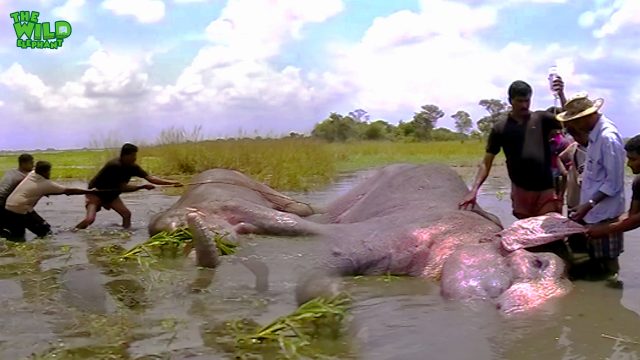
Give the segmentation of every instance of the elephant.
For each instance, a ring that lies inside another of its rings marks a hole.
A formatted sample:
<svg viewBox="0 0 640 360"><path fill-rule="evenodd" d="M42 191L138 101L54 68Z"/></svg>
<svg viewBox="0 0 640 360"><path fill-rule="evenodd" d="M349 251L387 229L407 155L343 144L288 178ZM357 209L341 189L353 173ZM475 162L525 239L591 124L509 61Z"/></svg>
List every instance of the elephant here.
<svg viewBox="0 0 640 360"><path fill-rule="evenodd" d="M296 288L296 300L301 304L318 295L336 292L336 277L352 275L407 275L440 280L442 296L453 299L487 299L495 302L498 309L507 314L535 308L550 299L567 294L571 288L563 260L553 253L535 253L527 251L526 247L557 240L559 236L536 239L528 236L509 252L503 245L501 234L509 234L510 245L514 244L513 233L504 228L497 217L476 205L472 211L458 209L457 202L469 189L454 169L442 164L393 164L376 169L359 184L321 210L294 200L231 170L214 169L202 173L197 181L213 181L190 189L168 212L157 215L149 226L151 232L167 226L178 226L186 221L193 233L197 261L200 266L214 267L219 263L209 232L224 230L234 235L252 233L291 236L312 236L328 246L322 261L301 278ZM567 224L568 233L583 231L577 224ZM558 222L562 217L552 217L547 219L563 227L564 221Z"/></svg>
<svg viewBox="0 0 640 360"><path fill-rule="evenodd" d="M218 168L205 171L196 176L178 201L168 209L155 215L150 219L148 227L149 235L153 236L162 231L170 232L182 227L187 227L187 214L196 210L200 211L200 216L206 217L205 221L211 230L228 233L230 240L234 240L238 234L251 233L274 233L284 235L298 235L301 231L298 226L292 229L291 223L302 217L306 217L317 212L310 204L300 202L248 177L239 171ZM301 233L312 233L308 231Z"/></svg>

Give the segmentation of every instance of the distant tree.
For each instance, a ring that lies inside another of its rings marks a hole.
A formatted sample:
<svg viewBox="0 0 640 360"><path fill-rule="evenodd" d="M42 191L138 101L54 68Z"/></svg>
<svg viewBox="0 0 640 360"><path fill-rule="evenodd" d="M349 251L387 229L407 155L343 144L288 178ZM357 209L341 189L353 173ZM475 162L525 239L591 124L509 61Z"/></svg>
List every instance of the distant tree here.
<svg viewBox="0 0 640 360"><path fill-rule="evenodd" d="M429 104L427 105L423 105L420 112L414 114L412 122L414 123L415 131L414 136L419 140L427 140L431 139L431 133L435 126L438 120L444 116L444 113L438 106Z"/></svg>
<svg viewBox="0 0 640 360"><path fill-rule="evenodd" d="M415 140L415 136L416 129L414 121L406 122L400 120L397 126L394 130L395 138L399 140Z"/></svg>
<svg viewBox="0 0 640 360"><path fill-rule="evenodd" d="M477 130L472 130L469 136L470 139L481 140L483 136L481 132Z"/></svg>
<svg viewBox="0 0 640 360"><path fill-rule="evenodd" d="M349 139L358 138L359 133L358 131L357 122L349 116L345 116L335 113L331 113L327 119L316 125L312 131L312 136L324 139L331 142L343 142Z"/></svg>
<svg viewBox="0 0 640 360"><path fill-rule="evenodd" d="M451 141L464 140L467 136L464 134L457 132L455 132L447 128L437 128L432 131L431 139L435 141Z"/></svg>
<svg viewBox="0 0 640 360"><path fill-rule="evenodd" d="M467 135L473 126L472 120L469 114L465 111L459 110L453 115L450 116L455 120L455 128L460 134Z"/></svg>
<svg viewBox="0 0 640 360"><path fill-rule="evenodd" d="M353 111L348 113L348 116L355 120L355 121L362 122L368 122L370 118L368 112L362 109L357 109Z"/></svg>
<svg viewBox="0 0 640 360"><path fill-rule="evenodd" d="M393 133L394 127L385 121L381 120L378 120L369 124L368 124L363 134L363 138L367 140L378 140L389 139Z"/></svg>
<svg viewBox="0 0 640 360"><path fill-rule="evenodd" d="M508 104L497 99L480 100L479 105L485 108L489 115L484 117L477 121L476 125L483 137L487 137L495 123L505 118L510 110L510 106Z"/></svg>

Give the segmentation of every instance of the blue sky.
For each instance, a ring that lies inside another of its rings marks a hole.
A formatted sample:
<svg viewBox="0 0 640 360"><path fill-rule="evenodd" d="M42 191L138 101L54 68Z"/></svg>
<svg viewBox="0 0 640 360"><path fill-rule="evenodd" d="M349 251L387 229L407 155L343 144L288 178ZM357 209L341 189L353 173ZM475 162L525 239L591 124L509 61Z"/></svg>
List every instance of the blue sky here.
<svg viewBox="0 0 640 360"><path fill-rule="evenodd" d="M0 118L5 122L0 128L0 149L77 148L112 140L153 142L162 131L173 127L189 131L201 125L203 136L214 138L243 134L278 135L294 131L307 133L331 112L347 113L359 107L368 111L372 120L383 119L393 123L409 119L423 104L438 104L446 113L437 125L453 128L452 113L466 109L476 121L485 114L477 101L488 98L506 99L506 89L513 80L524 79L534 87L533 108L546 108L554 103L545 80L548 68L556 63L566 83L567 95L582 91L605 99L604 111L618 126L624 137L640 133L640 122L635 119L640 110L640 1L491 0L446 1L442 0L227 0L2 0L0 10L5 15L0 34ZM18 49L10 13L19 10L40 11L40 22L70 21L73 31L60 50Z"/></svg>

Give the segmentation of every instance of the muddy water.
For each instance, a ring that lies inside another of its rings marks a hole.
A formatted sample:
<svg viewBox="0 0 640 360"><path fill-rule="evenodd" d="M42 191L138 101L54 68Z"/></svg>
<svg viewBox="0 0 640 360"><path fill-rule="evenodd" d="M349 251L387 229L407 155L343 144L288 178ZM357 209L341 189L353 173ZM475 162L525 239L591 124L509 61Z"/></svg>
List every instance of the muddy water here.
<svg viewBox="0 0 640 360"><path fill-rule="evenodd" d="M83 198L78 196L60 196L42 199L36 210L54 226L56 233L50 240L34 241L30 235L28 245L20 250L0 248L0 318L0 359L23 359L35 353L41 358L53 358L54 349L74 349L74 359L94 359L101 353L111 353L113 359L220 359L233 357L217 341L216 328L226 320L248 318L264 324L295 309L293 290L297 274L313 264L320 246L309 239L248 236L247 244L237 255L261 259L269 268L269 288L265 292L255 289L255 278L245 267L227 258L216 271L195 269L191 259L166 260L158 269L146 270L136 265L123 269L99 261L93 254L111 243L128 248L147 239L146 224L152 214L171 205L177 198L150 191L124 195L134 215L133 229L127 233L119 229L119 217L113 212L99 212L97 222L88 230L75 233L68 231L83 217ZM464 304L442 300L436 283L410 278L393 279L377 278L344 280L355 301L352 311L351 336L338 344L327 345L337 351L336 358L391 359L640 359L640 345L611 338L640 341L640 231L626 234L626 250L621 258L623 289L607 288L603 282L578 281L570 295L526 316L506 319L485 303ZM511 215L506 177L494 177L487 180L479 200L485 209L496 213L506 226L515 220ZM309 194L294 194L301 199L320 205L347 191L365 172L346 176L325 190Z"/></svg>

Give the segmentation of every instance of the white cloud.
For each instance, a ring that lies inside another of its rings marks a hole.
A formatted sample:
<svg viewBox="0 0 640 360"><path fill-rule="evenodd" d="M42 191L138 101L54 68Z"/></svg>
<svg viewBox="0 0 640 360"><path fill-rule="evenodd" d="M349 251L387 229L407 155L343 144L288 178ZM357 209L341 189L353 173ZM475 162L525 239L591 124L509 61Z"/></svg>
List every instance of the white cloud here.
<svg viewBox="0 0 640 360"><path fill-rule="evenodd" d="M134 16L138 22L145 23L153 23L159 21L164 18L165 12L165 3L161 0L138 0L134 1L128 0L106 0L102 2L102 7L111 11L115 14L121 16Z"/></svg>
<svg viewBox="0 0 640 360"><path fill-rule="evenodd" d="M111 96L122 97L138 95L147 90L147 85L148 75L140 71L137 63L133 60L127 57L117 55L103 50L99 50L90 56L89 62L91 67L87 69L81 79L82 86L84 85L86 94L92 96Z"/></svg>
<svg viewBox="0 0 640 360"><path fill-rule="evenodd" d="M26 72L20 64L14 63L6 70L0 74L0 83L10 88L21 92L25 95L25 101L34 101L39 104L54 106L50 101L54 97L48 96L52 93L50 88L36 75Z"/></svg>
<svg viewBox="0 0 640 360"><path fill-rule="evenodd" d="M341 11L344 6L341 0L309 1L284 0L276 3L268 0L231 0L222 11L220 17L211 23L206 30L209 40L214 44L203 47L188 67L184 69L175 84L158 90L157 99L158 103L163 106L174 105L186 106L190 103L203 105L208 104L213 107L228 106L232 107L243 101L254 101L265 106L284 105L291 101L309 101L321 91L310 86L298 68L289 65L281 70L273 68L267 61L272 57L278 54L284 42L293 38L299 38L305 24L322 22Z"/></svg>
<svg viewBox="0 0 640 360"><path fill-rule="evenodd" d="M15 63L5 71L0 74L0 83L6 86L15 93L21 94L25 105L35 110L42 109L55 109L59 111L92 110L124 111L136 101L133 101L145 95L151 90L147 83L148 75L141 70L139 60L124 56L110 53L101 49L96 51L91 55L87 64L89 67L78 81L69 81L59 88L48 85L38 76L25 70L22 65Z"/></svg>
<svg viewBox="0 0 640 360"><path fill-rule="evenodd" d="M55 16L61 19L71 22L78 22L83 20L82 11L86 2L85 0L68 0L64 5L54 8L52 12Z"/></svg>
<svg viewBox="0 0 640 360"><path fill-rule="evenodd" d="M599 38L614 34L621 28L628 25L633 25L640 24L640 2L636 0L629 0L625 1L617 1L614 6L615 10L609 19L600 29L595 31L594 35Z"/></svg>
<svg viewBox="0 0 640 360"><path fill-rule="evenodd" d="M618 33L621 29L630 25L635 25L640 24L640 2L636 0L618 0L611 2L597 1L594 10L584 12L579 18L578 22L581 27L593 27L598 23L602 24L592 32L595 38L604 38Z"/></svg>
<svg viewBox="0 0 640 360"><path fill-rule="evenodd" d="M208 0L173 0L174 3L182 4L189 3L204 3L210 1Z"/></svg>
<svg viewBox="0 0 640 360"><path fill-rule="evenodd" d="M283 42L291 38L297 38L301 36L300 31L305 24L322 22L343 10L345 4L340 0L310 0L306 1L290 0L273 1L265 0L230 0L222 11L220 17L209 25L206 29L206 33L212 42L227 47L234 56L245 59L264 59L277 54Z"/></svg>
<svg viewBox="0 0 640 360"><path fill-rule="evenodd" d="M5 101L0 100L0 107L3 107L5 103L3 102Z"/></svg>
<svg viewBox="0 0 640 360"><path fill-rule="evenodd" d="M547 69L557 61L562 76L570 86L581 86L591 79L585 75L576 73L572 58L573 50L552 44L545 48L536 48L526 44L510 43L500 49L485 45L476 33L494 25L496 21L496 8L478 7L443 1L424 0L420 12L401 11L376 20L357 44L344 46L331 57L336 59L335 75L354 88L352 106L363 107L371 113L384 117L404 113L404 119L410 118L423 104L436 104L449 114L461 109L483 116L485 111L477 104L480 99L493 98L505 100L508 85L514 80L521 79L530 83L535 89L534 101L549 107L552 103L546 75Z"/></svg>

